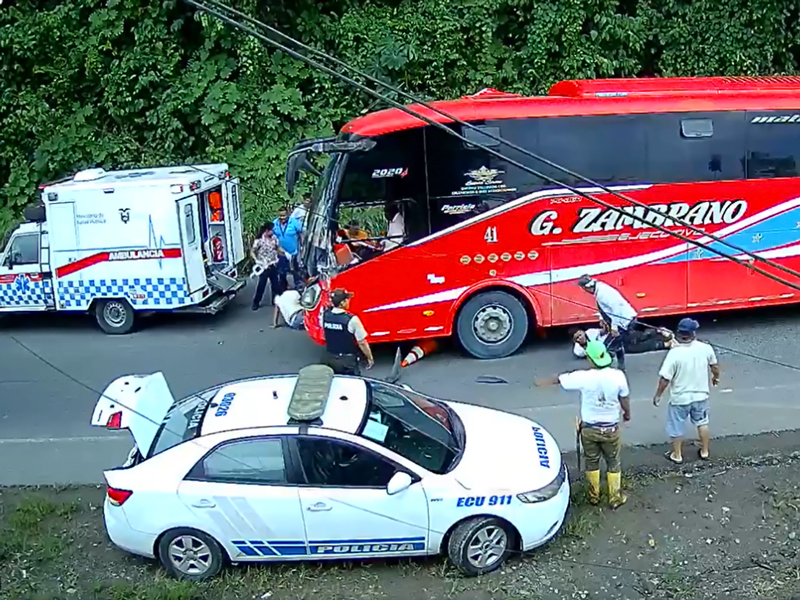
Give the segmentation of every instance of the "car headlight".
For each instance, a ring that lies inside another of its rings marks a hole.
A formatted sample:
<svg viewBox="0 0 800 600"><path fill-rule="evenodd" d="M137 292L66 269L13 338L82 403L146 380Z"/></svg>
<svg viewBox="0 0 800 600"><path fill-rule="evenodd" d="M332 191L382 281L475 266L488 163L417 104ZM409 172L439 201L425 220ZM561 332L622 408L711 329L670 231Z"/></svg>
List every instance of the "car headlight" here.
<svg viewBox="0 0 800 600"><path fill-rule="evenodd" d="M316 283L305 288L300 298L301 305L305 310L310 311L315 309L321 297L321 287Z"/></svg>
<svg viewBox="0 0 800 600"><path fill-rule="evenodd" d="M562 460L561 468L558 475L552 482L540 489L517 494L517 498L524 503L539 503L547 501L551 499L557 495L567 477L567 470L565 462Z"/></svg>

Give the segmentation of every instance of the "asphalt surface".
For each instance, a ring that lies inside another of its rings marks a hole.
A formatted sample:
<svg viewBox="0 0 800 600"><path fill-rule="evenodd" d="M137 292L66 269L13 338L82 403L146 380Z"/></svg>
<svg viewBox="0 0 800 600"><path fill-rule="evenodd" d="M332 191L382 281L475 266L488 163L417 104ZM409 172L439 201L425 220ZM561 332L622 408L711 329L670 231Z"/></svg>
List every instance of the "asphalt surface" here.
<svg viewBox="0 0 800 600"><path fill-rule="evenodd" d="M323 352L302 332L270 328L271 306L255 313L249 310L248 289L237 301L216 317L196 315L165 315L147 319L137 333L120 337L103 335L90 318L64 315L0 316L0 485L30 485L60 483L102 483L102 469L119 465L132 445L128 436L88 426L97 395L115 378L127 374L163 371L176 398L227 380L267 373L292 372L319 359ZM712 429L715 436L743 435L800 428L800 307L700 316L702 337L717 345L723 372L722 383L712 396ZM564 331L555 330L544 340L534 339L517 356L495 361L475 361L447 347L404 370L400 381L429 394L515 412L537 420L553 433L565 451L573 448L577 395L554 388L533 388L534 379L582 366L573 356ZM632 392L633 420L623 431L628 444L645 445L664 442L664 406L655 408L651 401L663 352L628 357L628 374ZM390 373L394 347L378 351L378 364L369 374L382 379ZM799 366L794 369L759 361L741 352ZM500 377L505 383L478 383L480 376Z"/></svg>

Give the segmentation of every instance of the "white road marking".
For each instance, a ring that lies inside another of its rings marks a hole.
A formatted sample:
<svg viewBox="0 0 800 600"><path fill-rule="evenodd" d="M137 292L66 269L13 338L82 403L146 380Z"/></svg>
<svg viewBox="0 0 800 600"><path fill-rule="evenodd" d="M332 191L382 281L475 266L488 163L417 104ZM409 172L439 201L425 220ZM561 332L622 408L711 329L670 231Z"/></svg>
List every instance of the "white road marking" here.
<svg viewBox="0 0 800 600"><path fill-rule="evenodd" d="M46 438L8 438L4 439L0 438L0 444L30 444L76 442L117 442L125 440L127 436L83 436L80 437Z"/></svg>

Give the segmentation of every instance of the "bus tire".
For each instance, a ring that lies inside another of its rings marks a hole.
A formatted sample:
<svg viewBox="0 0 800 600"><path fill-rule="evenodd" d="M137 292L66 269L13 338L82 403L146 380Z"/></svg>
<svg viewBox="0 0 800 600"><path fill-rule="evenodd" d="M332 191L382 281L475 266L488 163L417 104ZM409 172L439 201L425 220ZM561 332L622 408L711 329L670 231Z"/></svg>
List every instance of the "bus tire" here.
<svg viewBox="0 0 800 600"><path fill-rule="evenodd" d="M510 294L502 291L491 291L478 294L467 301L460 310L456 325L456 332L458 340L466 352L478 359L494 359L507 357L517 351L524 341L528 332L529 319L528 314L522 302Z"/></svg>
<svg viewBox="0 0 800 600"><path fill-rule="evenodd" d="M99 326L106 334L115 335L123 335L132 331L136 321L134 309L126 299L105 299L97 301L94 308L95 316Z"/></svg>

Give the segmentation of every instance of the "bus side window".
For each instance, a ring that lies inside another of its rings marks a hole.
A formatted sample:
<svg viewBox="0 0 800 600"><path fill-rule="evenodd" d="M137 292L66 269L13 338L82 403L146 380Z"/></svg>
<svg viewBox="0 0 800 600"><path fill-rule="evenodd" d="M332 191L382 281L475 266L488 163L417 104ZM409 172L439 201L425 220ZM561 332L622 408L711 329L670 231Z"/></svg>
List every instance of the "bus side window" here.
<svg viewBox="0 0 800 600"><path fill-rule="evenodd" d="M800 157L800 138L799 125L794 122L784 122L793 115L784 111L775 111L771 112L747 112L747 179L753 179L787 177L797 177L799 173L797 162Z"/></svg>
<svg viewBox="0 0 800 600"><path fill-rule="evenodd" d="M642 183L647 179L645 154L646 136L642 115L602 115L598 116L538 118L538 154L543 157L576 173L604 185ZM534 168L560 182L582 187L590 185L580 177L574 177L542 163L528 162ZM559 187L548 182L547 187Z"/></svg>
<svg viewBox="0 0 800 600"><path fill-rule="evenodd" d="M648 183L677 183L744 179L744 134L745 118L743 112L712 112L708 113L674 113L646 115Z"/></svg>
<svg viewBox="0 0 800 600"><path fill-rule="evenodd" d="M457 133L468 139L467 143L437 128L425 127L425 140L431 232L436 233L518 197L520 191L510 180L509 167L506 162L475 146L472 142L507 153L508 149L500 146L501 142L489 138L486 134L501 138L501 126L496 122L471 122L477 130L465 127L449 126Z"/></svg>

